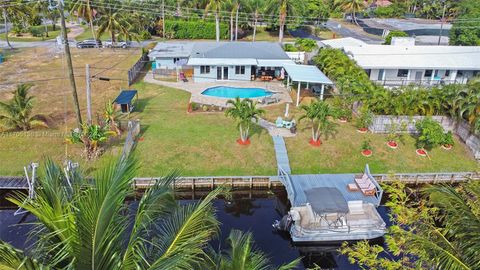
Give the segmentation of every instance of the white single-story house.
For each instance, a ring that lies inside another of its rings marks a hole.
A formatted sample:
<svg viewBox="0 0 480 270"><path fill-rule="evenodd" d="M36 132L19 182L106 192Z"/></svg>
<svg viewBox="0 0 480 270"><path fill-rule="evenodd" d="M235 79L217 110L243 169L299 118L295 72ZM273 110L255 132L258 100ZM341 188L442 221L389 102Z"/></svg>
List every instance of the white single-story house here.
<svg viewBox="0 0 480 270"><path fill-rule="evenodd" d="M282 69L285 64L295 64L283 49L278 43L266 42L168 42L166 43L158 43L156 47L149 53L150 60L154 62L153 68L158 69L193 69L192 77L195 82L200 82L223 81L227 80L234 81L248 81L265 76L269 78L283 78Z"/></svg>
<svg viewBox="0 0 480 270"><path fill-rule="evenodd" d="M387 86L398 86L412 84L429 86L428 85L459 83L464 84L473 77L480 74L480 46L428 46L406 45L374 45L366 44L363 42L350 38L321 41L325 46L335 48L341 49L352 59L367 72L371 80Z"/></svg>

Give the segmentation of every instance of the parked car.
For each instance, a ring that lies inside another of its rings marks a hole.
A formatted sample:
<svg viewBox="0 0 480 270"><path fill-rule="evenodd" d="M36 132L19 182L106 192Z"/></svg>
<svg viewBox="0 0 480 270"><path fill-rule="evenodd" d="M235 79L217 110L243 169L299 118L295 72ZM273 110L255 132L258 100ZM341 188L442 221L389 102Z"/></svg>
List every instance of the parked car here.
<svg viewBox="0 0 480 270"><path fill-rule="evenodd" d="M125 41L121 40L113 42L112 41L111 39L105 41L103 46L106 48L126 48L131 47L131 42L129 41Z"/></svg>
<svg viewBox="0 0 480 270"><path fill-rule="evenodd" d="M78 48L89 48L102 47L102 42L99 40L91 39L87 39L77 43L76 46Z"/></svg>

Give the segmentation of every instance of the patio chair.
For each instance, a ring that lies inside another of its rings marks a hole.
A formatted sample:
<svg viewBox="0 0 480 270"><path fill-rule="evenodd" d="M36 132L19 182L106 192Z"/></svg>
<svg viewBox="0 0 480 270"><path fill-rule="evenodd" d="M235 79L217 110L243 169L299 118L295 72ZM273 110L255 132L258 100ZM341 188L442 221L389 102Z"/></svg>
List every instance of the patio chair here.
<svg viewBox="0 0 480 270"><path fill-rule="evenodd" d="M277 118L275 123L277 128L282 128L283 126L283 122L284 122L282 118L283 117L279 117Z"/></svg>
<svg viewBox="0 0 480 270"><path fill-rule="evenodd" d="M182 71L179 75L180 79L184 82L188 82L188 80L183 72Z"/></svg>

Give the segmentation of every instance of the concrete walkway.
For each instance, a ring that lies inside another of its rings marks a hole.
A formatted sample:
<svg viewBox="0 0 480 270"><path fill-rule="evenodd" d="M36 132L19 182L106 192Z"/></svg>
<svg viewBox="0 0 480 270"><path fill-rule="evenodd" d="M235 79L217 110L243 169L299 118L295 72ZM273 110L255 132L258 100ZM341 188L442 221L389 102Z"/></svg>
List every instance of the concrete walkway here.
<svg viewBox="0 0 480 270"><path fill-rule="evenodd" d="M275 124L261 118L260 118L257 124L268 131L268 132L272 137L276 136L283 137L293 137L297 135L295 133L291 133L289 129L283 128L277 128Z"/></svg>
<svg viewBox="0 0 480 270"><path fill-rule="evenodd" d="M287 174L291 174L291 169L290 167L288 155L285 143L283 137L277 136L272 136L273 141L274 143L274 147L276 156L277 164L278 167L283 169Z"/></svg>

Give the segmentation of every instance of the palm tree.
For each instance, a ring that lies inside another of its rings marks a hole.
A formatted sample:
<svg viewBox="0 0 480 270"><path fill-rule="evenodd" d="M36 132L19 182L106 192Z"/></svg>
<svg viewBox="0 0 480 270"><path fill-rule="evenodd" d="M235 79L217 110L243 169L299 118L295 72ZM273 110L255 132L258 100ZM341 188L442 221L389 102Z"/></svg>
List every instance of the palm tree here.
<svg viewBox="0 0 480 270"><path fill-rule="evenodd" d="M7 199L31 213L37 220L30 234L35 235L36 241L28 255L4 242L0 242L0 268L13 269L95 269L99 270L134 269L200 269L199 265L206 263L207 255L205 251L208 241L217 234L219 227L212 202L223 190L217 189L200 202L184 205L180 205L176 203L171 185L176 176L175 172L161 179L145 192L134 210L125 203L128 197L135 194L132 182L137 166L131 158L122 158L116 161L111 161L104 167L99 169L94 177L83 177L78 171L66 172L49 160L44 164L42 176L37 181L36 196L31 199L19 192Z"/></svg>
<svg viewBox="0 0 480 270"><path fill-rule="evenodd" d="M361 0L335 0L334 2L336 6L340 7L344 12L351 12L352 14L352 19L354 23L358 25L357 19L356 17L356 13L364 9L366 4L364 3L367 1Z"/></svg>
<svg viewBox="0 0 480 270"><path fill-rule="evenodd" d="M227 242L229 246L229 250L225 252L219 252L213 255L213 260L208 269L225 270L261 270L272 269L284 270L295 269L301 259L299 258L288 264L283 265L278 268L269 265L269 260L265 254L254 247L253 237L251 233L244 233L241 231L233 229L230 233Z"/></svg>
<svg viewBox="0 0 480 270"><path fill-rule="evenodd" d="M48 37L48 33L47 16L49 12L48 7L49 3L41 0L37 0L32 3L32 7L33 11L37 13L42 15L44 25L45 29L45 36Z"/></svg>
<svg viewBox="0 0 480 270"><path fill-rule="evenodd" d="M455 98L454 102L458 111L458 115L463 118L467 120L469 124L473 124L478 121L479 121L480 117L480 79L476 78L468 82L468 84L464 87L457 93L457 97Z"/></svg>
<svg viewBox="0 0 480 270"><path fill-rule="evenodd" d="M103 149L102 146L108 139L111 136L117 135L116 131L111 131L109 127L101 126L94 124L83 123L81 128L77 128L71 131L70 135L65 138L68 143L75 144L80 143L84 145L84 153L88 161L94 159L100 155Z"/></svg>
<svg viewBox="0 0 480 270"><path fill-rule="evenodd" d="M11 1L6 4L2 6L2 12L5 28L5 39L8 46L13 50L13 46L10 44L9 39L9 29L8 25L10 20L8 19L11 18L15 18L19 19L26 16L28 12L26 6L20 2L18 1Z"/></svg>
<svg viewBox="0 0 480 270"><path fill-rule="evenodd" d="M252 42L255 42L256 35L257 25L261 10L264 8L265 2L262 0L247 0L245 3L245 7L247 11L253 15L253 31Z"/></svg>
<svg viewBox="0 0 480 270"><path fill-rule="evenodd" d="M90 30L92 34L92 37L96 37L94 28L93 23L93 19L94 10L92 6L91 5L91 0L76 0L73 4L71 10L70 8L70 13L72 13L76 12L77 17L80 17L84 19L88 22Z"/></svg>
<svg viewBox="0 0 480 270"><path fill-rule="evenodd" d="M20 84L13 93L13 97L8 103L0 102L0 108L4 113L0 115L0 125L8 129L19 129L25 131L29 130L35 127L48 127L45 117L42 115L37 114L32 116L33 107L33 103L34 97L29 95L29 91L33 85L25 84Z"/></svg>
<svg viewBox="0 0 480 270"><path fill-rule="evenodd" d="M98 40L102 34L109 31L111 37L112 43L116 42L116 33L123 35L126 40L129 40L133 34L128 31L132 28L128 18L129 14L122 7L122 3L117 0L105 0L103 7L99 9L98 22L98 27L96 37Z"/></svg>
<svg viewBox="0 0 480 270"><path fill-rule="evenodd" d="M220 13L224 4L225 4L225 0L209 0L209 1L205 7L205 11L204 9L205 15L203 16L207 16L208 12L208 11L213 10L215 15L216 31L216 41L219 42L220 38Z"/></svg>
<svg viewBox="0 0 480 270"><path fill-rule="evenodd" d="M318 101L313 101L308 105L301 105L300 108L305 113L299 118L299 122L304 119L309 119L311 123L312 135L311 142L319 144L320 140L320 136L323 135L326 137L336 134L336 124L330 119L335 116L335 110L329 106L326 102L317 100Z"/></svg>
<svg viewBox="0 0 480 270"><path fill-rule="evenodd" d="M256 103L249 99L245 99L241 100L238 96L235 100L228 100L226 105L233 105L226 109L225 114L230 117L236 119L238 123L237 125L239 129L240 133L240 137L241 143L247 143L249 136L249 132L252 121L258 122L259 116L264 115L265 111L256 107Z"/></svg>
<svg viewBox="0 0 480 270"><path fill-rule="evenodd" d="M120 113L116 108L114 104L110 101L108 101L105 105L104 114L104 118L105 124L110 126L110 130L114 131L117 135L121 135L121 131L118 126L117 120L120 115Z"/></svg>
<svg viewBox="0 0 480 270"><path fill-rule="evenodd" d="M270 0L267 3L265 8L268 12L273 13L278 12L279 24L279 43L283 43L284 32L287 16L292 16L297 14L297 5L301 4L302 2L303 1L293 0Z"/></svg>

